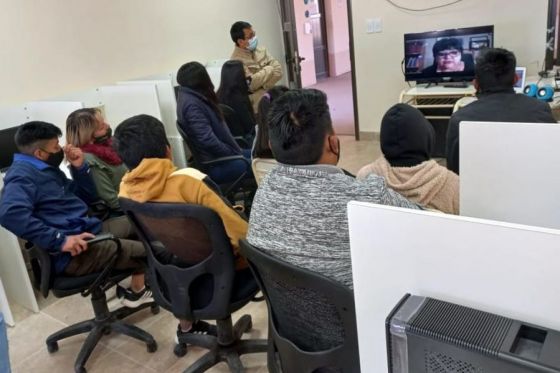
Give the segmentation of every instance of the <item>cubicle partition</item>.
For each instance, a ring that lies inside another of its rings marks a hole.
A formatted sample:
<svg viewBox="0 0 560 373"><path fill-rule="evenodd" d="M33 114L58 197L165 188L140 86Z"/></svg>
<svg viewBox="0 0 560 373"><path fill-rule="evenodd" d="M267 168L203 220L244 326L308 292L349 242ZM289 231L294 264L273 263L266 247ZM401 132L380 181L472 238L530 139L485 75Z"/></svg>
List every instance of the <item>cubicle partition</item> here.
<svg viewBox="0 0 560 373"><path fill-rule="evenodd" d="M560 292L560 272L557 267L560 260L560 231L520 225L356 202L350 202L348 208L351 250L361 365L362 372L387 372L387 360L385 326L385 318L405 293L437 298L550 328L560 330L560 301L556 295Z"/></svg>
<svg viewBox="0 0 560 373"><path fill-rule="evenodd" d="M560 125L553 124L480 122L461 122L460 127L460 215L560 229L560 201L558 197L560 189Z"/></svg>

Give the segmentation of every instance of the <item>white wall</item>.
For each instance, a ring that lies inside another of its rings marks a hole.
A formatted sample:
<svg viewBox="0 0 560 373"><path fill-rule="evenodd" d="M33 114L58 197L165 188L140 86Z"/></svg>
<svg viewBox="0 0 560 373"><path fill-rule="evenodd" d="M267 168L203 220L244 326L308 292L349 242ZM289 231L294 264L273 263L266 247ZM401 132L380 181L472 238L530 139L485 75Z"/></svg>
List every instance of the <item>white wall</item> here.
<svg viewBox="0 0 560 373"><path fill-rule="evenodd" d="M176 0L106 0L84 1L50 0L46 1L26 0L0 0L0 58L2 65L0 76L2 87L0 94L0 106L51 97L151 74L176 70L181 64L191 60L205 62L210 59L229 58L234 47L228 32L233 21L244 20L252 23L259 36L261 44L267 46L271 54L282 62L284 55L280 30L280 19L275 0L238 0L234 2L225 0L194 1Z"/></svg>
<svg viewBox="0 0 560 373"><path fill-rule="evenodd" d="M528 75L535 75L543 60L545 51L547 0L469 0L444 8L422 13L411 13L399 10L382 0L351 0L354 34L359 111L360 131L379 131L381 118L387 109L397 102L400 91L407 86L401 71L401 62L404 53L403 38L404 33L491 24L495 25L495 45L507 48L515 52L520 66L528 66ZM398 0L397 4L417 8L439 5L446 2L439 0ZM366 34L366 19L380 17L383 22L383 33Z"/></svg>

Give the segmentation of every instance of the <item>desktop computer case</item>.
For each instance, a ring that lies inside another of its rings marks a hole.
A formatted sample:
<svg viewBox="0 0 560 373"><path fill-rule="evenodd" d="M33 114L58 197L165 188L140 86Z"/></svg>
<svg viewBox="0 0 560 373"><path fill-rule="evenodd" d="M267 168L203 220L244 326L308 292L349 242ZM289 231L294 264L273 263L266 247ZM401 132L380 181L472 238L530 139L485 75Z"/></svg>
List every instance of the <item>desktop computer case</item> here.
<svg viewBox="0 0 560 373"><path fill-rule="evenodd" d="M430 298L406 295L392 311L386 321L387 335L388 363L390 373L489 373L560 372L560 333L497 315Z"/></svg>

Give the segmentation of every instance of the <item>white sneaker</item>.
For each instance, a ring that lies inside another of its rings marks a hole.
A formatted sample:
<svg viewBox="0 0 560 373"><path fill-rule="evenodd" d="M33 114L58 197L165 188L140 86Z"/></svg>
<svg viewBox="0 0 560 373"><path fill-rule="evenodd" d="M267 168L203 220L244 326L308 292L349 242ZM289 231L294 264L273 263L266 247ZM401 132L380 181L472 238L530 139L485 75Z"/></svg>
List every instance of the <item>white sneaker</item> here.
<svg viewBox="0 0 560 373"><path fill-rule="evenodd" d="M121 301L123 305L129 308L134 308L138 307L143 304L148 303L154 302L151 290L145 287L141 292L137 293L129 289L125 289L123 296Z"/></svg>

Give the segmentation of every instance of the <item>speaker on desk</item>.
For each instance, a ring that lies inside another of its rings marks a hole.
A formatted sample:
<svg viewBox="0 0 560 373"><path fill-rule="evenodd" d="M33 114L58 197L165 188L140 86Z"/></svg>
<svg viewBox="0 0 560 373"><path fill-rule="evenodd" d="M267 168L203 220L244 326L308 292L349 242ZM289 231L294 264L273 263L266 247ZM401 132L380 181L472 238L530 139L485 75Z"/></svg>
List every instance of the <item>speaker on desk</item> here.
<svg viewBox="0 0 560 373"><path fill-rule="evenodd" d="M554 94L555 91L553 87L549 85L547 85L538 89L537 95L537 99L549 102L553 100Z"/></svg>
<svg viewBox="0 0 560 373"><path fill-rule="evenodd" d="M525 87L523 93L524 91L524 94L530 97L537 97L538 91L539 90L538 85L533 83L526 86Z"/></svg>

